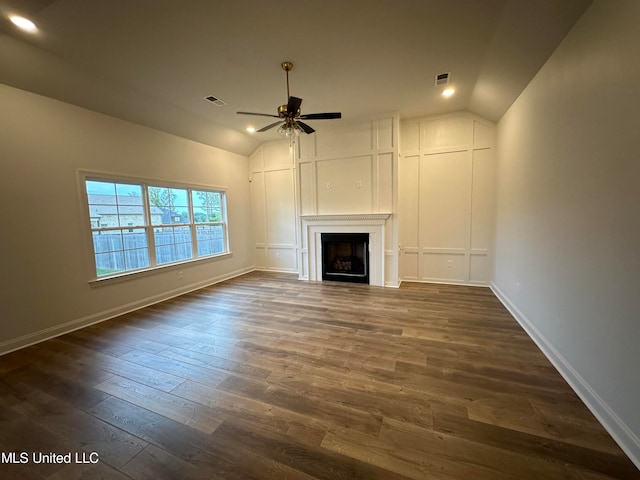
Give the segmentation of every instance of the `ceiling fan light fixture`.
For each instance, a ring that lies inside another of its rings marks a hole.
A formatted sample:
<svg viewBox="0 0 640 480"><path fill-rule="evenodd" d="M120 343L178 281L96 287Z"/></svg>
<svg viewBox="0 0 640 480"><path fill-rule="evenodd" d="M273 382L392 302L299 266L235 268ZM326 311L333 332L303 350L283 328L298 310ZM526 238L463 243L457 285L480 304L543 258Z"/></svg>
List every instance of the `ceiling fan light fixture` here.
<svg viewBox="0 0 640 480"><path fill-rule="evenodd" d="M289 138L290 137L295 137L299 136L301 130L300 129L297 125L288 125L285 123L279 127L277 131L281 136Z"/></svg>

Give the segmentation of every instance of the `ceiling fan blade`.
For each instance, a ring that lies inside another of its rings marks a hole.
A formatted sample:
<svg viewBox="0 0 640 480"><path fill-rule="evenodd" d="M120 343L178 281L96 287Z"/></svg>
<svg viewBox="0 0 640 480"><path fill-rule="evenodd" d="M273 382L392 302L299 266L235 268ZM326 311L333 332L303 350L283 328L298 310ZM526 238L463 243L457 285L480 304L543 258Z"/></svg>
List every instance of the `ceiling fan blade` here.
<svg viewBox="0 0 640 480"><path fill-rule="evenodd" d="M330 119L340 119L341 117L341 113L339 112L328 112L326 113L315 113L302 115L298 118L303 119L309 120Z"/></svg>
<svg viewBox="0 0 640 480"><path fill-rule="evenodd" d="M287 108L287 115L290 116L295 116L299 110L302 102L302 99L301 99L297 97L290 96L288 101Z"/></svg>
<svg viewBox="0 0 640 480"><path fill-rule="evenodd" d="M306 134L310 134L316 131L310 126L300 121L296 121L296 123Z"/></svg>
<svg viewBox="0 0 640 480"><path fill-rule="evenodd" d="M269 117L280 118L276 115L262 113L246 112L238 111L240 112L235 112L238 114L251 115L260 116L264 116Z"/></svg>
<svg viewBox="0 0 640 480"><path fill-rule="evenodd" d="M278 121L264 127L256 131L259 132L263 132L268 130L282 123L282 121Z"/></svg>

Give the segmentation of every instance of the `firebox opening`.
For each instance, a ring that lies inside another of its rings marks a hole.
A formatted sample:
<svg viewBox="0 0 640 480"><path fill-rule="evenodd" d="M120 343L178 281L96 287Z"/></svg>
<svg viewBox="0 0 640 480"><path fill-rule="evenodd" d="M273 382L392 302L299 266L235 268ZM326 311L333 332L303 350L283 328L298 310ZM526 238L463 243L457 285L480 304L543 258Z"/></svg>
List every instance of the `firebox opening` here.
<svg viewBox="0 0 640 480"><path fill-rule="evenodd" d="M369 283L369 233L321 233L322 251L322 280L362 283Z"/></svg>

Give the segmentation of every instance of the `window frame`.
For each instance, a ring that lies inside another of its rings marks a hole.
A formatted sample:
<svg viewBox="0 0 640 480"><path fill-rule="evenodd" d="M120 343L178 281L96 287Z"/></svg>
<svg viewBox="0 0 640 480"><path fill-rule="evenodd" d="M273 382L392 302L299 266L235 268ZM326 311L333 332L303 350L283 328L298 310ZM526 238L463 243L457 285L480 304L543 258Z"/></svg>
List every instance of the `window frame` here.
<svg viewBox="0 0 640 480"><path fill-rule="evenodd" d="M162 270L177 268L189 264L211 261L232 255L229 240L229 231L227 203L227 187L170 181L148 178L125 176L102 172L86 171L78 170L78 182L82 207L84 232L87 239L87 270L90 284L98 284L156 273ZM161 263L157 263L155 229L162 225L153 224L151 209L153 206L149 200L149 187L186 190L188 209L188 222L170 223L165 226L178 227L188 227L190 234L191 258ZM134 185L141 188L142 204L144 219L144 225L127 225L99 227L92 222L89 198L86 186L87 181ZM111 274L99 275L93 236L95 231L116 231L125 232L131 229L144 230L149 266L118 271ZM213 222L196 222L195 214L198 207L194 205L192 196L194 191L220 194L220 220ZM199 255L197 229L198 225L221 225L222 229L223 251L206 255Z"/></svg>

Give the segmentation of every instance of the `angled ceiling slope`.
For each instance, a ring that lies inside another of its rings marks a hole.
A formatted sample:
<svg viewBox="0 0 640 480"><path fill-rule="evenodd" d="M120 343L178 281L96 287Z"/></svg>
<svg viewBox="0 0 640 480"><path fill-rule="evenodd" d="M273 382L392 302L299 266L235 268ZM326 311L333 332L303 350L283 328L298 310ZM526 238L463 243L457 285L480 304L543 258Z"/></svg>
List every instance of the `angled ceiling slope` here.
<svg viewBox="0 0 640 480"><path fill-rule="evenodd" d="M258 121L234 113L238 111L270 112L286 101L280 62L290 60L297 66L290 76L291 94L304 99L304 111L342 111L344 121L395 110L403 119L466 109L496 122L514 101L591 2L587 0L355 0L326 0L322 2L283 2L279 0L244 0L192 1L177 9L175 0L0 0L0 82L247 156L262 141L278 138L276 133L246 134L246 126L263 127ZM12 12L30 17L41 28L36 35L17 31L5 17ZM451 71L451 83L456 89L455 96L444 100L434 82L436 74ZM211 94L227 103L219 107L203 99ZM321 121L312 126L321 131Z"/></svg>

